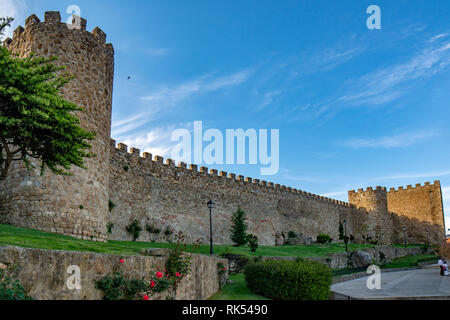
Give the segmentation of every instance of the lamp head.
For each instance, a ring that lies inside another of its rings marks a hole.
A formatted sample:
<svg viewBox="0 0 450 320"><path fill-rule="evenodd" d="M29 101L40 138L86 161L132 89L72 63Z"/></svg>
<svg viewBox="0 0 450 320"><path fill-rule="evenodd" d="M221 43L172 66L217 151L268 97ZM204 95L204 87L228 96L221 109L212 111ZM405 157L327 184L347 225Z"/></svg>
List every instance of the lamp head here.
<svg viewBox="0 0 450 320"><path fill-rule="evenodd" d="M210 200L207 204L208 208L211 209L214 207L214 204L212 200Z"/></svg>

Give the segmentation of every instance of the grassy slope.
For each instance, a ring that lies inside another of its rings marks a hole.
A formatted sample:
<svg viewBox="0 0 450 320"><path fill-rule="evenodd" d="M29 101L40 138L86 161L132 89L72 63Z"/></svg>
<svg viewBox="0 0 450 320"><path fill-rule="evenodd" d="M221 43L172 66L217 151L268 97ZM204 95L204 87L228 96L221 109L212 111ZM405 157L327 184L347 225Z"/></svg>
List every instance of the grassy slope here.
<svg viewBox="0 0 450 320"><path fill-rule="evenodd" d="M210 300L269 300L269 299L259 295L255 294L248 288L246 284L245 277L243 274L231 275L230 278L235 283L231 284L227 284L223 287L221 291L220 291L208 299Z"/></svg>
<svg viewBox="0 0 450 320"><path fill-rule="evenodd" d="M34 230L14 227L6 225L0 225L0 246L10 245L22 247L74 251L81 251L125 255L135 255L145 248L162 248L171 247L171 244L165 243L160 243L121 241L110 241L107 243L101 243L75 239L71 237ZM328 253L343 252L345 248L344 244L329 244L325 245L313 244L315 245L295 246L284 246L280 247L270 246L260 246L255 254L251 252L248 247L216 246L214 248L216 254L227 252L258 256L284 256L307 257L325 257ZM194 249L193 252L205 254L209 253L209 245L203 245L198 248ZM370 245L350 244L348 249L352 250L360 248L370 247Z"/></svg>

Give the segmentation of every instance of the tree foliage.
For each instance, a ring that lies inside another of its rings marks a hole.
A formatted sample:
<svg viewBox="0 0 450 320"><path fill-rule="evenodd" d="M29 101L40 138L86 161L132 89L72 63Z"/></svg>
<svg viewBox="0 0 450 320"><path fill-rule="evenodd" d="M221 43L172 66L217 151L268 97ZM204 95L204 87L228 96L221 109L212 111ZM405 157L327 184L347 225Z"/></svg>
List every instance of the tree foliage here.
<svg viewBox="0 0 450 320"><path fill-rule="evenodd" d="M230 238L236 246L241 246L246 245L248 241L248 237L246 231L247 231L246 216L244 211L239 207L238 207L237 211L233 213L232 217L232 221L231 234Z"/></svg>
<svg viewBox="0 0 450 320"><path fill-rule="evenodd" d="M13 161L23 161L29 170L39 165L42 175L46 167L56 174L69 175L72 166L84 168L84 159L95 155L89 152L91 146L88 141L94 139L94 133L85 131L80 125L80 121L74 112L84 110L75 104L64 99L61 94L61 90L73 77L63 71L65 67L56 66L53 62L57 60L57 57L46 58L33 55L23 58L13 55L5 48L0 45L0 181L5 180L10 169Z"/></svg>
<svg viewBox="0 0 450 320"><path fill-rule="evenodd" d="M3 36L5 31L7 27L10 27L12 22L14 19L10 17L0 17L0 39ZM1 44L1 40L0 42Z"/></svg>

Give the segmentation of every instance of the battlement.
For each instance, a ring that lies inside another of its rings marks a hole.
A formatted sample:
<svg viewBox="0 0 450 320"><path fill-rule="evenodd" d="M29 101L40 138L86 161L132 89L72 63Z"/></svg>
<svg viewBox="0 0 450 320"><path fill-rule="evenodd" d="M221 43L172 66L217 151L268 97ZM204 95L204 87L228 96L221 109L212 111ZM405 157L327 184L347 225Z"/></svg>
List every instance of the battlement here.
<svg viewBox="0 0 450 320"><path fill-rule="evenodd" d="M154 170L162 169L160 170L168 169L173 172L165 172L161 174L173 175L179 173L194 173L197 175L215 180L218 182L224 182L235 183L238 185L242 185L250 189L255 188L269 192L299 195L341 207L350 208L354 207L352 204L318 195L275 183L231 173L220 171L206 167L199 167L193 164L188 165L182 161L177 163L171 159L165 159L158 155L153 155L144 151L142 157L139 149L133 148L129 149L127 145L123 143L117 143L113 138L110 143L112 153L116 152L120 155L124 155L131 160L135 160L130 167L132 171L133 165L138 167L135 169L141 169L141 166L152 166Z"/></svg>
<svg viewBox="0 0 450 320"><path fill-rule="evenodd" d="M69 33L78 32L86 36L87 35L90 41L96 42L96 44L105 46L112 49L112 44L106 44L106 33L102 31L99 27L95 27L91 32L87 31L87 20L81 17L74 15L72 17L72 23L68 24L61 21L61 14L57 11L46 11L44 17L44 21L41 21L34 13L25 20L25 28L18 26L13 32L13 39L9 38L5 39L4 44L8 47L12 45L15 41L19 41L23 33L25 33L42 28L59 28L61 32L63 27ZM86 40L86 37L82 38Z"/></svg>
<svg viewBox="0 0 450 320"><path fill-rule="evenodd" d="M429 189L431 187L439 187L440 189L440 181L436 180L432 185L430 182L425 182L423 186L419 183L414 186L414 187L411 185L407 185L406 188L402 186L395 188L390 188L388 192L401 192L409 190L425 189Z"/></svg>
<svg viewBox="0 0 450 320"><path fill-rule="evenodd" d="M351 190L348 192L350 196L351 195L355 195L359 193L360 194L367 193L382 192L386 192L386 187L376 186L375 189L372 187L368 187L365 189L361 188L356 191L355 190Z"/></svg>

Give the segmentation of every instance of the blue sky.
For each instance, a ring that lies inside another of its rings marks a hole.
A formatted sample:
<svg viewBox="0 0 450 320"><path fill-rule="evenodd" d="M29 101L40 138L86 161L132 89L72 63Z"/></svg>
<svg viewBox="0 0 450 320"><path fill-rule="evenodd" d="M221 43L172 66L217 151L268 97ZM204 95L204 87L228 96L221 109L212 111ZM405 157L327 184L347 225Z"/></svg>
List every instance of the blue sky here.
<svg viewBox="0 0 450 320"><path fill-rule="evenodd" d="M175 144L170 139L171 132L178 128L192 129L193 121L202 119L204 128L231 129L237 128L280 129L280 172L274 177L259 177L259 166L242 165L209 167L274 182L347 201L347 190L370 186L397 187L441 179L446 210L450 218L450 130L448 123L450 116L450 7L447 0L437 1L297 1L171 0L149 1L46 1L0 0L0 15L14 15L22 26L26 17L33 13L42 18L45 11L60 10L64 21L68 19L67 6L75 4L81 8L81 15L88 20L88 30L100 25L115 48L115 81L113 111L113 138L145 151L167 156ZM370 30L366 27L367 7L375 3L381 8L382 30Z"/></svg>

